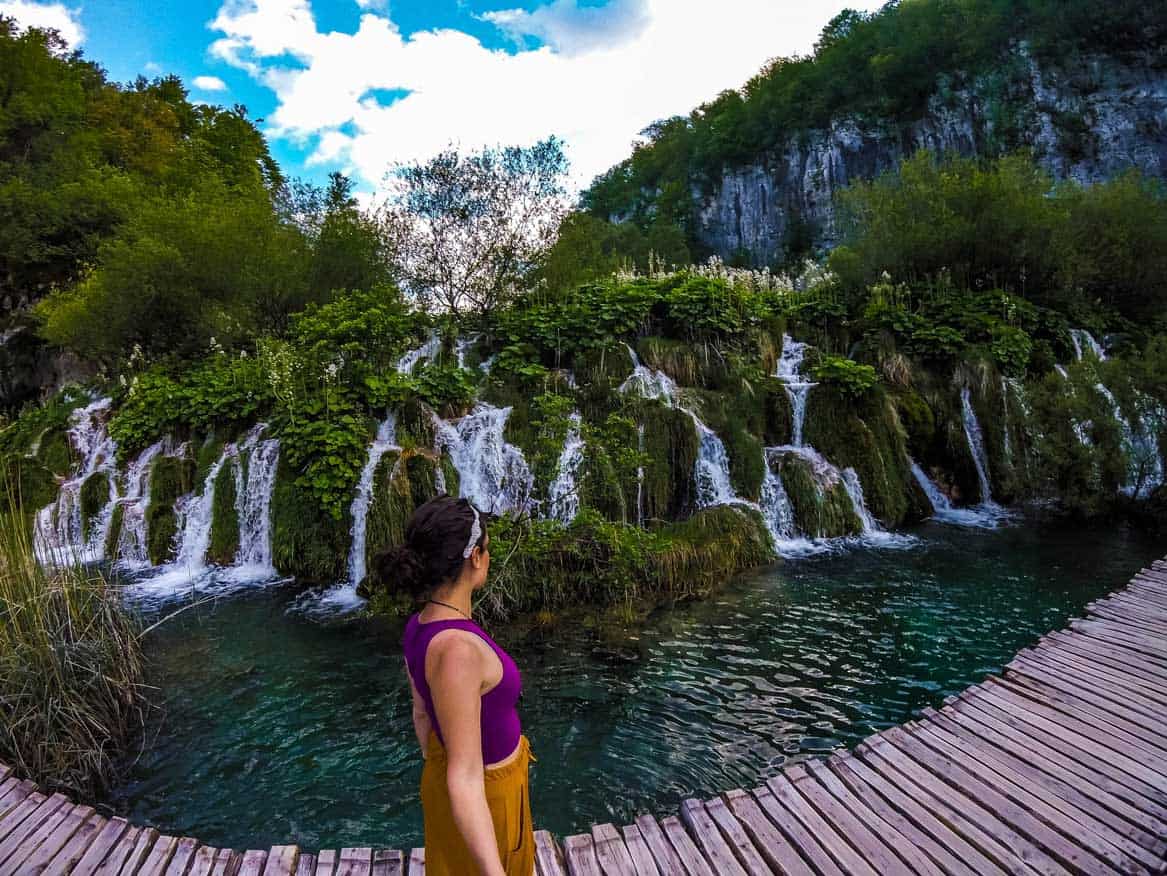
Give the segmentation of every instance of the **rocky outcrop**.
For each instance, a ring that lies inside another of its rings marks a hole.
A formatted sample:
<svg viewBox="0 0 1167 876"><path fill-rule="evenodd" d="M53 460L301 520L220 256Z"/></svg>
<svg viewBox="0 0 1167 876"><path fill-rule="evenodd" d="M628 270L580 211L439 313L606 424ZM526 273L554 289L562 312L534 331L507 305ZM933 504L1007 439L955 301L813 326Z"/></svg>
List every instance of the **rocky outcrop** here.
<svg viewBox="0 0 1167 876"><path fill-rule="evenodd" d="M1055 68L1040 64L1023 44L1015 48L1008 64L958 89L942 78L925 114L914 123L898 127L871 119L841 118L828 128L792 134L783 150L760 156L754 164L727 168L709 192L693 190L697 206L697 235L702 244L727 259L746 257L755 264L767 264L781 254L786 241L809 226L819 243L830 247L839 236L832 202L837 191L856 180L872 178L896 167L903 158L921 149L964 156L991 155L1027 148L1057 177L1090 184L1134 166L1151 176L1167 177L1167 66L1161 57L1122 62L1107 56L1090 56Z"/></svg>

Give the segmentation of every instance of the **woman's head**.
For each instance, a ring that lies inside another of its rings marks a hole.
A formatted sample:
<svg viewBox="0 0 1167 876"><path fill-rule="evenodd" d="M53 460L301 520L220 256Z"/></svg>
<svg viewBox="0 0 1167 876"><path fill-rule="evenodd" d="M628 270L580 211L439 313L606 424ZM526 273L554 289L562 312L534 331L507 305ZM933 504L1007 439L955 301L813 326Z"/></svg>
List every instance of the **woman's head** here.
<svg viewBox="0 0 1167 876"><path fill-rule="evenodd" d="M468 500L442 496L429 501L417 508L406 527L404 544L381 552L373 560L375 573L382 582L394 582L394 589L406 589L416 598L421 598L436 588L461 580L470 584L473 590L485 585L490 564L489 539L485 518Z"/></svg>

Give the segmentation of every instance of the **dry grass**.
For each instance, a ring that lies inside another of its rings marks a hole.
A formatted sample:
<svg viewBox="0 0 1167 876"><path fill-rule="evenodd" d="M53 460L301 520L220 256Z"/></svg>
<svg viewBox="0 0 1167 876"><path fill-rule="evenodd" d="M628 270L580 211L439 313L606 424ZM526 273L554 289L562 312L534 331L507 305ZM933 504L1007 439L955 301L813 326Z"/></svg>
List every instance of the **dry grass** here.
<svg viewBox="0 0 1167 876"><path fill-rule="evenodd" d="M0 517L0 758L23 775L52 790L64 790L86 800L102 792L113 778L115 762L141 725L145 704L142 685L143 663L137 624L123 607L117 590L99 574L74 566L46 572L37 564L24 518L10 507Z"/></svg>

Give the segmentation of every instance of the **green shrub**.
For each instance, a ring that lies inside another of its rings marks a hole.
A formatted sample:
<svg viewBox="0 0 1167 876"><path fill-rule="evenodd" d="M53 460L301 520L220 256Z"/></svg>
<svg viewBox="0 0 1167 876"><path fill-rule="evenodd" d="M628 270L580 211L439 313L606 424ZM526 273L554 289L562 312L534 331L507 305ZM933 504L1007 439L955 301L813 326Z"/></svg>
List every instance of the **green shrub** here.
<svg viewBox="0 0 1167 876"><path fill-rule="evenodd" d="M817 382L835 387L844 394L854 398L861 397L872 389L878 381L877 371L871 366L860 364L844 357L832 356L822 356L811 372Z"/></svg>

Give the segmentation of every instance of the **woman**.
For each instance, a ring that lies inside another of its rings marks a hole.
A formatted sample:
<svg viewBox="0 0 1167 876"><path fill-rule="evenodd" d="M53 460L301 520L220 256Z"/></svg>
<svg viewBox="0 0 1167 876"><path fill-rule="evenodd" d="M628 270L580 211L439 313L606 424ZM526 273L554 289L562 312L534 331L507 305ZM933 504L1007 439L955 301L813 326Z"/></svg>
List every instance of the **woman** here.
<svg viewBox="0 0 1167 876"><path fill-rule="evenodd" d="M534 760L515 707L521 691L521 678L515 663L471 618L471 595L486 583L490 563L489 538L482 516L470 502L443 496L418 507L407 527L405 545L380 554L375 561L381 580L397 580L426 605L409 619L403 635L403 648L413 696L413 723L425 760L421 780L427 876L533 876L535 853L528 787L528 763Z"/></svg>

